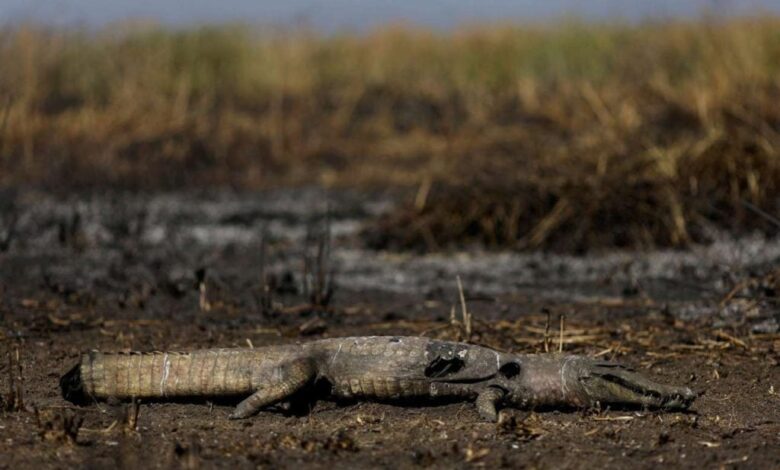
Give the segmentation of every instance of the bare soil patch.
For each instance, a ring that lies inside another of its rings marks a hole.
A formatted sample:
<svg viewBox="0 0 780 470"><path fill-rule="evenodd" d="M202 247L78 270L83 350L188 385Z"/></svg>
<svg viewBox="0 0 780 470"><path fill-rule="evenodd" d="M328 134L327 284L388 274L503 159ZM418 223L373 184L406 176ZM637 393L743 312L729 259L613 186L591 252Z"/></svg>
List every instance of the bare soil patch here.
<svg viewBox="0 0 780 470"><path fill-rule="evenodd" d="M450 308L458 302L454 278L449 288L429 291L356 288L341 281L335 267L336 290L328 307L289 308L311 303L300 288L300 240L280 239L267 245L267 275L276 277L272 309L263 309L258 244L186 244L168 232L169 241L153 242L145 229L135 236L101 238L96 227L109 227L107 215L96 225L82 200L82 227L47 225L42 221L56 213L37 200L38 212L22 210L17 232L8 249L0 253L0 330L2 337L0 440L0 466L7 468L116 467L126 468L267 467L433 467L649 468L661 465L739 468L778 468L780 459L780 336L770 323L777 320L777 282L770 266L756 266L741 273L744 283L711 283L687 277L701 289L663 299L663 292L629 280L613 295L582 296L582 286L562 296L528 295L528 289L515 291L510 281L506 292L481 292L477 276L464 277L466 299L474 317L472 341L507 350L542 352L549 311L552 348L558 349L558 318L564 314L563 351L604 356L627 362L661 379L686 384L701 394L690 413L656 413L643 410L595 410L584 412L509 410L500 425L481 422L471 403L406 407L373 403L338 404L322 400L295 414L269 411L245 421L227 421L231 403L104 403L78 408L59 397L58 380L86 349L147 350L260 345L346 335L401 334L455 338L463 333L450 322ZM205 266L208 308L203 308L196 272ZM185 209L167 213L171 227L190 224ZM260 210L255 217L295 220L289 208L270 215ZM197 203L203 212L188 212L204 231L207 204ZM47 246L36 245L47 230L64 235ZM344 210L332 221L334 229L355 211ZM334 251L356 242L348 237L334 240ZM228 206L246 215L253 212L231 202ZM556 283L574 282L562 272ZM133 223L115 233L134 233ZM222 207L221 228L229 226ZM544 285L529 290L542 294Z"/></svg>

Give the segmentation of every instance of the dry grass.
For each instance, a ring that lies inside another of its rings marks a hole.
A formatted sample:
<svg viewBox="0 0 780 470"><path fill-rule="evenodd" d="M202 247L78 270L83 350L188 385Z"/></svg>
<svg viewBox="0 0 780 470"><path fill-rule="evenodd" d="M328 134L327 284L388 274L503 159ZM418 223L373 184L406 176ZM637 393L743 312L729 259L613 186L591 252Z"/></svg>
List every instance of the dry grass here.
<svg viewBox="0 0 780 470"><path fill-rule="evenodd" d="M383 220L369 238L374 246L438 248L473 241L499 246L580 250L598 246L679 246L707 239L712 228L777 230L776 222L759 211L777 215L780 179L780 18L717 22L647 24L640 26L565 24L542 26L481 26L443 33L392 27L364 35L321 36L307 31L255 31L238 25L168 32L153 26L125 26L97 32L47 30L25 25L0 32L0 185L31 184L59 187L116 185L145 188L219 184L250 188L306 183L424 187L414 203Z"/></svg>

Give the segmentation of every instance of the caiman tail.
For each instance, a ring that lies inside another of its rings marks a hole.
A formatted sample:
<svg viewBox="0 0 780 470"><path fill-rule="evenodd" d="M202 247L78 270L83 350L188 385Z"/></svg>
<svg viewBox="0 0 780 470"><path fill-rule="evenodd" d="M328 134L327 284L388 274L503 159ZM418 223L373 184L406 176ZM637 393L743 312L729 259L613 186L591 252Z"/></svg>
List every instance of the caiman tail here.
<svg viewBox="0 0 780 470"><path fill-rule="evenodd" d="M213 349L191 352L113 353L91 352L83 355L80 362L61 378L60 384L64 398L75 403L83 403L95 398L148 398L204 396L244 395L253 392L252 375L252 363L256 360L254 352L238 349Z"/></svg>

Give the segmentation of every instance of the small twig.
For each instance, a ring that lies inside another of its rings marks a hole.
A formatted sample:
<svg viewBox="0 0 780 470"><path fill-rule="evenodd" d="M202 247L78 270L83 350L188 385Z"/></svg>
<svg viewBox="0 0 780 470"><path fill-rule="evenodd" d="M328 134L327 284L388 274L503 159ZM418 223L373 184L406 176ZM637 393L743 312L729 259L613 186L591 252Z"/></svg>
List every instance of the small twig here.
<svg viewBox="0 0 780 470"><path fill-rule="evenodd" d="M326 264L327 242L327 234L320 234L317 241L316 262L316 276L314 286L314 296L311 302L317 305L321 305L325 296L326 282Z"/></svg>
<svg viewBox="0 0 780 470"><path fill-rule="evenodd" d="M331 212L329 207L322 227L318 227L312 221L308 225L305 243L303 265L303 294L312 304L322 307L328 307L334 291L334 274L331 265L331 246L332 242L331 231ZM314 246L314 252L312 255L312 246Z"/></svg>
<svg viewBox="0 0 780 470"><path fill-rule="evenodd" d="M464 330L465 334L465 340L470 342L472 330L471 314L468 312L461 280L459 275L456 277L458 288L462 314Z"/></svg>
<svg viewBox="0 0 780 470"><path fill-rule="evenodd" d="M559 348L559 353L563 352L564 336L564 323L565 315L561 313L560 318L560 327Z"/></svg>
<svg viewBox="0 0 780 470"><path fill-rule="evenodd" d="M136 432L138 425L138 417L140 408L137 399L133 399L127 406L125 411L126 411L123 422L125 432Z"/></svg>
<svg viewBox="0 0 780 470"><path fill-rule="evenodd" d="M432 178L428 175L426 175L423 180L418 190L416 195L414 204L415 208L418 212L422 211L425 207L432 184Z"/></svg>
<svg viewBox="0 0 780 470"><path fill-rule="evenodd" d="M3 107L3 113L2 120L0 120L0 162L3 158L3 153L6 135L6 131L9 120L10 112L12 101L12 96L8 95Z"/></svg>
<svg viewBox="0 0 780 470"><path fill-rule="evenodd" d="M740 201L742 205L756 214L765 219L765 220L779 228L780 228L780 219L770 214L753 204L748 201L741 199Z"/></svg>
<svg viewBox="0 0 780 470"><path fill-rule="evenodd" d="M574 336L566 335L563 339L563 344L594 344L594 342L598 342L604 340L604 336L594 335L580 335ZM516 344L539 344L539 336L531 336L527 337L526 336L511 338ZM598 343L602 345L604 343Z"/></svg>
<svg viewBox="0 0 780 470"><path fill-rule="evenodd" d="M114 420L108 427L101 429L84 428L80 428L81 433L82 432L88 432L106 434L111 433L118 423L118 420Z"/></svg>
<svg viewBox="0 0 780 470"><path fill-rule="evenodd" d="M7 411L12 411L15 407L15 385L13 361L13 357L9 349L7 353L8 361L8 393L4 405Z"/></svg>
<svg viewBox="0 0 780 470"><path fill-rule="evenodd" d="M199 299L199 307L201 312L207 312L211 310L211 305L208 299L206 276L206 268L201 268L196 272L196 276L198 281Z"/></svg>
<svg viewBox="0 0 780 470"><path fill-rule="evenodd" d="M598 421L631 421L637 418L635 417L637 416L608 416L600 417L602 416L597 416L592 418L593 420Z"/></svg>
<svg viewBox="0 0 780 470"><path fill-rule="evenodd" d="M597 353L592 356L594 358L600 357L610 353L613 352L614 348L613 347L609 347L609 348L603 350Z"/></svg>
<svg viewBox="0 0 780 470"><path fill-rule="evenodd" d="M582 335L570 336L564 336L563 344L587 344L604 340L606 338L601 335ZM512 341L517 344L530 344L528 345L538 344L538 336L534 336L530 337L513 337Z"/></svg>
<svg viewBox="0 0 780 470"><path fill-rule="evenodd" d="M551 314L550 309L544 308L542 313L546 313L546 321L544 335L544 347L545 353L549 353L549 345L550 339L549 335Z"/></svg>
<svg viewBox="0 0 780 470"><path fill-rule="evenodd" d="M4 405L6 411L20 411L24 409L23 390L23 372L20 357L20 352L17 346L14 352L8 351L8 385L9 389Z"/></svg>
<svg viewBox="0 0 780 470"><path fill-rule="evenodd" d="M199 304L200 310L206 312L210 311L211 307L207 297L207 290L206 283L202 282L199 286Z"/></svg>
<svg viewBox="0 0 780 470"><path fill-rule="evenodd" d="M302 266L302 294L305 299L311 299L310 290L310 259L308 251L308 247L309 241L307 236L306 246Z"/></svg>
<svg viewBox="0 0 780 470"><path fill-rule="evenodd" d="M617 355L621 353L622 347L622 341L621 341L614 347L612 352L609 358L610 361L614 361Z"/></svg>
<svg viewBox="0 0 780 470"><path fill-rule="evenodd" d="M721 299L720 304L721 308L725 306L736 296L744 289L750 286L750 284L754 281L752 278L745 280L738 283Z"/></svg>
<svg viewBox="0 0 780 470"><path fill-rule="evenodd" d="M723 339L735 345L743 348L748 350L748 347L746 343L740 339L733 336L729 334L722 330L715 331L715 336L721 339Z"/></svg>
<svg viewBox="0 0 780 470"><path fill-rule="evenodd" d="M17 394L19 401L19 408L22 409L24 405L23 404L23 385L24 381L23 372L22 366L20 358L20 351L18 347L15 350L15 355L17 370L17 377L18 379L16 383L17 390Z"/></svg>
<svg viewBox="0 0 780 470"><path fill-rule="evenodd" d="M14 211L11 215L9 219L8 225L6 229L4 234L0 238L0 252L4 252L9 249L12 241L16 234L16 227L18 220L18 214Z"/></svg>
<svg viewBox="0 0 780 470"><path fill-rule="evenodd" d="M267 248L267 225L263 225L261 236L260 254L260 258L259 262L260 266L260 275L259 275L261 287L260 297L259 301L260 305L260 309L263 314L270 314L273 309L273 290L269 284L268 279L268 275L266 270Z"/></svg>
<svg viewBox="0 0 780 470"><path fill-rule="evenodd" d="M332 242L331 235L331 210L329 206L326 213L324 229L319 238L317 257L318 270L317 275L317 298L315 304L325 306L329 303L333 287L333 273L330 265L331 259L331 246Z"/></svg>

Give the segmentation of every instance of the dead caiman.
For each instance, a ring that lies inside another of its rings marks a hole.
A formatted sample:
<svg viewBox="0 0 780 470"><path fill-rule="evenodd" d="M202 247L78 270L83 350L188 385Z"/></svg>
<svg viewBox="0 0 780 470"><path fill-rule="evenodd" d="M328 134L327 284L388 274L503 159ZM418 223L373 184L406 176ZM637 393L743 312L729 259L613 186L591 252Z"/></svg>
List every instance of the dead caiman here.
<svg viewBox="0 0 780 470"><path fill-rule="evenodd" d="M363 398L384 401L446 398L452 400L474 401L481 416L494 422L497 418L497 407L506 406L521 408L551 407L578 408L613 405L671 410L687 409L696 396L690 388L660 384L626 366L584 356L549 354L510 354L471 344L435 340L421 337L346 337L320 340L301 344L249 348L196 350L191 352L114 353L91 352L83 355L79 363L60 380L64 398L77 403L110 398L144 398L246 396L237 406L229 418L246 418L266 407L286 401L297 393L315 389L314 383L330 384L330 394L337 398Z"/></svg>

